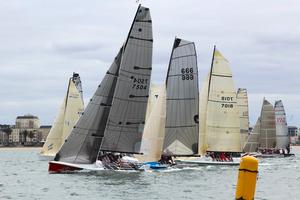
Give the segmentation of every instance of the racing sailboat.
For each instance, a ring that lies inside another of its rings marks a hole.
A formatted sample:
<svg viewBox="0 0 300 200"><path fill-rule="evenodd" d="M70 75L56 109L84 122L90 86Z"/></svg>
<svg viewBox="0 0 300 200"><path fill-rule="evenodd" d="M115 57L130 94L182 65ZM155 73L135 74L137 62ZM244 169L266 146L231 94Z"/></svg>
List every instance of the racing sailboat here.
<svg viewBox="0 0 300 200"><path fill-rule="evenodd" d="M69 80L67 92L54 122L41 151L40 156L44 159L48 159L52 160L62 145L83 112L84 106L82 93L82 89L80 77L78 73L73 73L73 76Z"/></svg>
<svg viewBox="0 0 300 200"><path fill-rule="evenodd" d="M55 160L49 163L49 172L58 172L82 170L82 169L95 170L112 169L116 170L129 169L137 169L136 160L131 155L140 153L141 140L143 135L150 82L152 66L152 47L153 43L152 30L152 23L149 8L143 7L139 5L127 38L125 42L95 93L81 117L64 144L56 155Z"/></svg>
<svg viewBox="0 0 300 200"><path fill-rule="evenodd" d="M232 154L241 152L240 127L240 119L239 112L234 84L230 67L228 62L216 48L214 48L211 69L209 74L202 86L200 94L200 105L199 107L200 119L199 140L198 151L201 157L192 157L189 159L181 159L177 162L201 165L239 165L239 159L233 158L231 156Z"/></svg>

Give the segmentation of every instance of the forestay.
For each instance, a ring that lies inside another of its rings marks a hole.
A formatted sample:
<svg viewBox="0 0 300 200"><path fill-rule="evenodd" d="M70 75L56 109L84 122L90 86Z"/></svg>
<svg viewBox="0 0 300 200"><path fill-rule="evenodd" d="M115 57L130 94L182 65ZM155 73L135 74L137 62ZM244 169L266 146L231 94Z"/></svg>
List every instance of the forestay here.
<svg viewBox="0 0 300 200"><path fill-rule="evenodd" d="M112 107L108 119L103 139L100 150L104 151L133 153L140 153L140 145L144 128L150 81L152 66L152 45L153 41L152 32L152 23L149 9L141 6L139 6L127 39L123 52L115 91L113 97Z"/></svg>
<svg viewBox="0 0 300 200"><path fill-rule="evenodd" d="M194 43L192 42L176 38L174 42L169 65L166 83L167 90L166 109L166 120L165 131L164 148L163 153L167 155L193 155L198 153L199 125L198 127L199 117L199 104L198 81L198 73L196 52Z"/></svg>

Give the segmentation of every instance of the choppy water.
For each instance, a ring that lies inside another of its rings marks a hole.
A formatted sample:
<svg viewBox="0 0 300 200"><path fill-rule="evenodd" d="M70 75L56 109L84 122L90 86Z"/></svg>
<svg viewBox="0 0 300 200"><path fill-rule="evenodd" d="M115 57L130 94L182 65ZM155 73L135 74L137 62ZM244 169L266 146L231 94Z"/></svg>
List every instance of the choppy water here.
<svg viewBox="0 0 300 200"><path fill-rule="evenodd" d="M37 154L39 149L0 149L0 199L28 200L43 199L62 200L66 199L71 200L78 200L126 199L130 200L149 199L195 199L199 200L208 199L234 199L238 171L238 167L201 167L192 169L176 170L157 173L159 172L121 172L105 171L94 173L62 174L48 174L47 169L48 165L47 161L40 161ZM259 167L259 176L256 193L256 199L270 199L287 200L300 199L300 149L293 148L293 153L296 153L296 157L290 158L286 158L266 159L261 161Z"/></svg>

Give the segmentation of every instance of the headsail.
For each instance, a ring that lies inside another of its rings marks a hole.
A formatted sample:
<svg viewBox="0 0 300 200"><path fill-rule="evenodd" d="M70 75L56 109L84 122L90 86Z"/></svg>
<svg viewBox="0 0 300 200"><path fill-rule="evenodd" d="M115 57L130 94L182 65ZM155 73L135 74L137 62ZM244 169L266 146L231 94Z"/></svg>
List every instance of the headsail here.
<svg viewBox="0 0 300 200"><path fill-rule="evenodd" d="M286 119L286 115L283 104L281 100L275 102L275 106L274 108L275 112L276 124L276 147L279 148L285 148L289 145L289 141L288 130Z"/></svg>
<svg viewBox="0 0 300 200"><path fill-rule="evenodd" d="M248 104L248 100L247 89L243 88L239 88L237 92L237 99L240 116L240 124L241 142L241 146L244 147L245 143L246 143L249 132L249 123Z"/></svg>
<svg viewBox="0 0 300 200"><path fill-rule="evenodd" d="M207 151L234 152L241 152L240 133L240 129L239 110L237 105L236 92L229 64L228 62L217 49L214 49L213 60L211 69L209 85L208 92L207 115L206 124L206 133Z"/></svg>
<svg viewBox="0 0 300 200"><path fill-rule="evenodd" d="M175 38L170 60L166 83L167 90L166 109L166 118L164 146L163 153L169 155L193 155L198 153L199 122L199 112L198 114L199 107L198 78L197 58L196 55L195 44L192 42L177 38Z"/></svg>
<svg viewBox="0 0 300 200"><path fill-rule="evenodd" d="M139 6L127 39L123 52L115 91L113 97L112 107L108 117L104 135L100 150L105 151L135 153L140 153L140 147L145 121L145 117L147 105L150 82L152 66L152 46L153 42L152 31L152 23L149 8Z"/></svg>
<svg viewBox="0 0 300 200"><path fill-rule="evenodd" d="M148 116L146 120L142 141L141 146L141 151L144 154L137 156L139 160L145 162L156 161L160 159L162 151L165 132L166 107L166 90L165 85L157 86L159 85L151 85L150 94L147 110Z"/></svg>
<svg viewBox="0 0 300 200"><path fill-rule="evenodd" d="M69 83L67 93L61 106L48 136L41 152L42 155L50 156L54 156L58 151L63 143L70 133L73 127L76 123L81 115L83 111L84 105L83 106L82 90L78 90L78 86L77 88L76 85L81 87L81 83L79 74L73 72L73 77L69 79Z"/></svg>
<svg viewBox="0 0 300 200"><path fill-rule="evenodd" d="M114 94L123 48L121 48L113 63L107 72L92 98L86 108L83 114L80 118L76 125L58 153L54 160L75 163L86 163L86 164L95 162L101 142L103 137L108 115L111 108L113 94Z"/></svg>
<svg viewBox="0 0 300 200"><path fill-rule="evenodd" d="M260 123L260 143L259 147L262 148L275 148L276 144L276 134L275 117L275 113L272 104L270 103L265 99L264 98L261 112Z"/></svg>
<svg viewBox="0 0 300 200"><path fill-rule="evenodd" d="M207 147L206 138L206 124L207 116L208 90L210 76L208 73L208 75L205 79L201 87L199 98L199 132L198 153L201 155L205 155Z"/></svg>
<svg viewBox="0 0 300 200"><path fill-rule="evenodd" d="M258 151L259 143L260 127L260 118L258 118L258 119L251 134L249 134L248 138L247 136L247 140L244 147L243 151L246 152L256 152Z"/></svg>

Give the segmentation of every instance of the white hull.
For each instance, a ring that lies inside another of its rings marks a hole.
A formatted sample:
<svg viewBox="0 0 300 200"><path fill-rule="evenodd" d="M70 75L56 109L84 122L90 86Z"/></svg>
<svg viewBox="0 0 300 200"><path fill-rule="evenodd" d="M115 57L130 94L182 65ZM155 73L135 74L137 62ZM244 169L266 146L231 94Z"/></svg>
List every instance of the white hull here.
<svg viewBox="0 0 300 200"><path fill-rule="evenodd" d="M239 165L240 163L240 158L233 158L233 161L217 161L210 159L212 158L202 157L196 157L198 158L186 159L178 159L174 161L178 164L183 164L200 165L205 165L203 166L210 165L223 165L230 166Z"/></svg>

